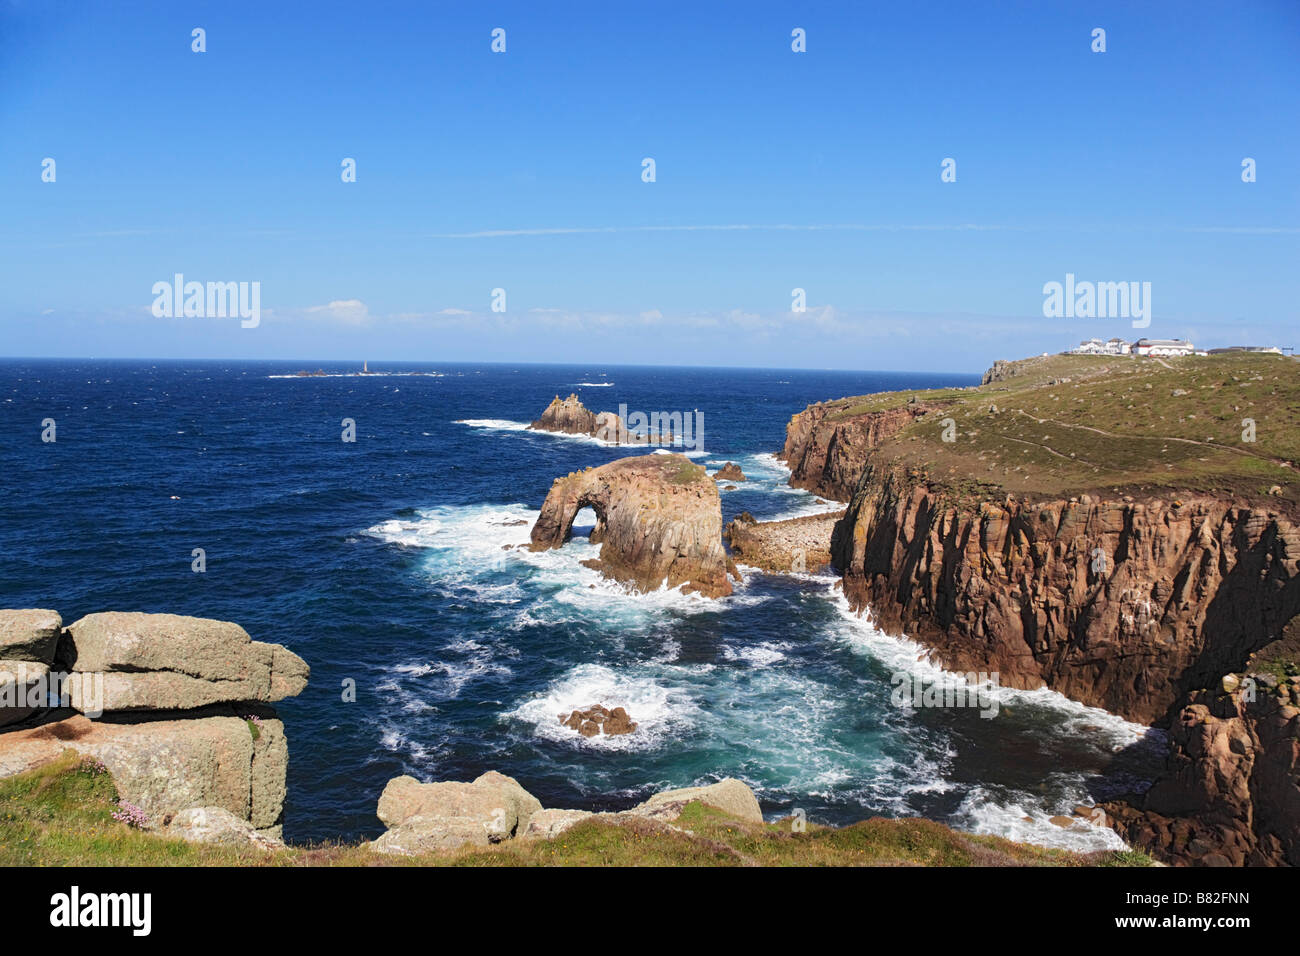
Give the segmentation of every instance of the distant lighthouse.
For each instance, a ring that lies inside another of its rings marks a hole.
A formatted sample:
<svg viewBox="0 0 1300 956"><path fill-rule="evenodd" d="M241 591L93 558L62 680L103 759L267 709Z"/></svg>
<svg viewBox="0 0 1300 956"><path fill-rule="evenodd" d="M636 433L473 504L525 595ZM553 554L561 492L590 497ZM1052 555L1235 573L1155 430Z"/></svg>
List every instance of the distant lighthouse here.
<svg viewBox="0 0 1300 956"><path fill-rule="evenodd" d="M368 361L363 359L363 374L368 374Z"/></svg>

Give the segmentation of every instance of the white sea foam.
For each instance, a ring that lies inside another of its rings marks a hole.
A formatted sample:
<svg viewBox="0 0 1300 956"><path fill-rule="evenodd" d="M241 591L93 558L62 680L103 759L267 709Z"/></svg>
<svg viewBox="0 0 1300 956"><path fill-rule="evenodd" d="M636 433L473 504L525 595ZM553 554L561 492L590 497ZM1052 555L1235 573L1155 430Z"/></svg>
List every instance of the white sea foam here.
<svg viewBox="0 0 1300 956"><path fill-rule="evenodd" d="M616 384L613 382L581 382L577 383L573 383L575 387L612 387Z"/></svg>
<svg viewBox="0 0 1300 956"><path fill-rule="evenodd" d="M687 732L694 726L700 709L684 690L664 685L651 676L612 669L598 664L580 664L504 716L529 724L537 737L578 748L614 750L652 749ZM574 709L585 709L595 703L609 708L624 707L638 728L633 733L624 735L600 735L586 739L561 723L560 715L568 716Z"/></svg>
<svg viewBox="0 0 1300 956"><path fill-rule="evenodd" d="M273 374L265 376L270 379L292 379L307 380L325 378L375 378L398 377L445 377L445 373L437 372L348 372L346 373L327 373L319 374L313 373L305 375L291 374Z"/></svg>
<svg viewBox="0 0 1300 956"><path fill-rule="evenodd" d="M1063 800L1049 811L1027 800L1020 800L1014 797L998 797L982 786L972 787L955 814L954 826L974 832L1000 836L1019 842L1079 852L1124 849L1126 845L1117 833L1108 827L1093 824L1082 818L1072 818L1073 806L1088 800L1081 779L1072 796ZM1067 816L1076 821L1066 828L1050 822L1051 816Z"/></svg>
<svg viewBox="0 0 1300 956"><path fill-rule="evenodd" d="M1150 728L1130 721L1101 709L1076 702L1051 689L1023 690L997 686L986 691L1000 706L1023 705L1053 710L1054 724L1063 732L1085 734L1088 740L1112 752L1134 745L1151 746L1153 737ZM859 616L852 611L842 591L831 586L822 594L834 604L844 624L835 636L857 651L868 654L892 669L906 672L942 687L966 685L963 675L946 670L931 660L929 650L909 637L889 635L873 624L869 612Z"/></svg>

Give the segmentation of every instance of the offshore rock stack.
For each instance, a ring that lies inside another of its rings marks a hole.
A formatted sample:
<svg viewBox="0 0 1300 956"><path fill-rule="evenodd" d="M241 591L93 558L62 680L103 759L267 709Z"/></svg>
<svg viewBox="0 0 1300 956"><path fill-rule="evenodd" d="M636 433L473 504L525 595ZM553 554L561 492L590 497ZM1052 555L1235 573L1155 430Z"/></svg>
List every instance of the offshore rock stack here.
<svg viewBox="0 0 1300 956"><path fill-rule="evenodd" d="M575 515L585 507L592 507L598 518L590 539L602 545L599 559L586 563L611 578L646 592L665 586L712 597L727 596L733 591L727 573L736 572L721 543L721 509L719 491L705 469L680 454L658 454L626 458L555 479L531 533L531 551L559 548L569 539Z"/></svg>

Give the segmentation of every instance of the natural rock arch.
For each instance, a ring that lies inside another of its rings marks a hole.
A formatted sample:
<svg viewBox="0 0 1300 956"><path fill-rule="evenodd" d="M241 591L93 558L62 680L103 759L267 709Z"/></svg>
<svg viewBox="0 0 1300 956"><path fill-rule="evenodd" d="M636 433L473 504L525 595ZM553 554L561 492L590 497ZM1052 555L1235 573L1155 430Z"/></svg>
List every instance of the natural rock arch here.
<svg viewBox="0 0 1300 956"><path fill-rule="evenodd" d="M719 491L704 469L683 456L657 454L624 459L555 480L531 533L531 549L537 551L560 547L570 538L577 513L590 506L598 518L590 540L602 545L599 559L586 563L614 579L630 583L642 591L685 584L685 589L716 597L732 593L727 570L734 570L721 543L721 513Z"/></svg>

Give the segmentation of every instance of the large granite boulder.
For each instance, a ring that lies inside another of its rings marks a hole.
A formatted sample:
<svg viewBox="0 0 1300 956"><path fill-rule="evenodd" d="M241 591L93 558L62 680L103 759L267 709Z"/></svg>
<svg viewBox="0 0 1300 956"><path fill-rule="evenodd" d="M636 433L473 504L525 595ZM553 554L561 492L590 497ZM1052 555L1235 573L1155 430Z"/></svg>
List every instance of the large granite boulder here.
<svg viewBox="0 0 1300 956"><path fill-rule="evenodd" d="M390 829L369 845L374 851L402 855L430 852L464 846L485 846L512 838L525 829L531 816L542 809L540 802L510 777L490 770L470 783L456 782L421 783L410 776L397 777L388 783L379 801L378 816Z"/></svg>
<svg viewBox="0 0 1300 956"><path fill-rule="evenodd" d="M24 660L0 659L0 726L5 726L22 721L36 713L48 702L51 682L50 669L47 664Z"/></svg>
<svg viewBox="0 0 1300 956"><path fill-rule="evenodd" d="M629 812L642 816L676 818L687 803L697 801L720 810L738 821L761 824L763 819L759 803L750 788L741 781L734 778L725 778L719 782L706 786L675 789L660 792Z"/></svg>
<svg viewBox="0 0 1300 956"><path fill-rule="evenodd" d="M217 707L209 712L174 720L92 721L81 715L29 729L0 734L0 778L22 772L57 758L66 748L97 759L107 767L122 798L143 809L153 826L166 826L179 811L200 806L219 806L271 835L279 836L289 748L279 719L260 717L255 736L249 720Z"/></svg>
<svg viewBox="0 0 1300 956"><path fill-rule="evenodd" d="M188 842L229 846L252 846L262 849L270 850L283 847L283 842L256 829L248 822L236 816L222 807L211 806L186 809L175 815L166 827L166 834L183 839Z"/></svg>
<svg viewBox="0 0 1300 956"><path fill-rule="evenodd" d="M721 542L721 512L719 491L703 467L678 454L656 454L622 459L554 480L531 534L532 551L561 547L570 537L575 516L585 507L593 508L599 522L591 535L602 544L599 559L587 564L609 577L632 585L642 591L653 591L665 585L714 597L729 595L732 590L728 575L731 566Z"/></svg>
<svg viewBox="0 0 1300 956"><path fill-rule="evenodd" d="M62 626L61 616L56 611L41 609L17 609L13 610L0 610L0 659L38 662L48 664L53 661Z"/></svg>
<svg viewBox="0 0 1300 956"><path fill-rule="evenodd" d="M298 694L306 685L310 670L301 658L279 645L253 641L237 623L167 614L108 612L89 615L70 625L59 653L61 662L75 673L102 674L103 711L158 710L186 710L223 702L273 702ZM73 708L87 711L92 703L84 698L101 687L89 682L76 680L67 682Z"/></svg>

